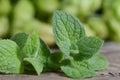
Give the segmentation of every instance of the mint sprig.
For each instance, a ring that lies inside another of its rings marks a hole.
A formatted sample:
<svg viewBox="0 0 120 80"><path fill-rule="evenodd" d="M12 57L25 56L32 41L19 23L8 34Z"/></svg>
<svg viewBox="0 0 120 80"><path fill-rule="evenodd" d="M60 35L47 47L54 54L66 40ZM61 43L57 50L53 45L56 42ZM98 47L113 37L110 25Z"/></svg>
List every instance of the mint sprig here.
<svg viewBox="0 0 120 80"><path fill-rule="evenodd" d="M35 33L33 33L30 35L28 35L24 33L19 33L12 37L11 39L17 43L21 49L22 56L21 56L23 59L25 67L28 67L26 68L25 69L33 71L35 70L31 69L31 65L33 66L38 75L42 72L44 65L45 64L47 63L47 60L50 55L50 52L46 44L40 39L38 35L34 32ZM26 40L21 40L24 39Z"/></svg>
<svg viewBox="0 0 120 80"><path fill-rule="evenodd" d="M43 72L54 71L58 70L59 72L59 69L64 72L67 76L74 78L83 78L96 76L96 70L101 70L106 69L109 63L103 55L99 54L99 50L103 44L103 40L102 40L97 37L88 37L86 36L84 28L78 19L71 15L65 12L61 11L55 11L54 15L53 16L53 30L55 38L57 44L60 49L60 51L58 51L51 53L49 48L45 43L45 42L40 39L37 33L34 32L30 35L29 35L25 33L19 33L11 37L11 39L9 40L1 39L0 37L0 72L5 73L22 73L25 71L30 71L35 72L39 75Z"/></svg>
<svg viewBox="0 0 120 80"><path fill-rule="evenodd" d="M103 43L103 41L97 37L87 37L85 33L85 31L83 27L79 21L78 19L77 19L73 16L65 12L60 11L56 11L54 14L53 19L53 29L57 45L63 53L65 57L67 53L67 57L64 58L68 60L66 61L63 60L61 64L61 70L67 75L74 78L82 78L95 76L95 70L105 69L108 63L105 58L99 58L103 56L97 55L96 54L99 50L101 47ZM103 65L103 67L97 67L101 65ZM94 63L93 63L96 59L97 61ZM95 67L93 66L94 64L95 66ZM105 63L102 62L104 61Z"/></svg>

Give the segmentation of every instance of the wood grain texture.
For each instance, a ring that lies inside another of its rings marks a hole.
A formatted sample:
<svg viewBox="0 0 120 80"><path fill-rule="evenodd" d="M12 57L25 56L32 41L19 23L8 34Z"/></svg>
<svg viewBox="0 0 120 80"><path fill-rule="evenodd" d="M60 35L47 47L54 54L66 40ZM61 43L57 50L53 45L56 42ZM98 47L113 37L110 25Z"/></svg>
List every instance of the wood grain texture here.
<svg viewBox="0 0 120 80"><path fill-rule="evenodd" d="M109 60L110 64L108 68L106 70L100 71L96 74L98 74L98 76L92 78L82 79L75 79L69 78L60 73L52 73L54 72L47 73L43 73L39 76L26 74L9 74L11 75L0 74L0 80L120 80L120 44L114 43L108 43L104 44L104 45L100 52L104 55L105 55L108 60Z"/></svg>

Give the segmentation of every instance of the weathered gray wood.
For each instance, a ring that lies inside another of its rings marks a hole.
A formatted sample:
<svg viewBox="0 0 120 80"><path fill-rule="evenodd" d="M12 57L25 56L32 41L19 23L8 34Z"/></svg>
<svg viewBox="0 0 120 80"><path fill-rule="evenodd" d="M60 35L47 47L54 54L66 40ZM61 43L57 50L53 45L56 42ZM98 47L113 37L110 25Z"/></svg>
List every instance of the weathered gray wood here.
<svg viewBox="0 0 120 80"><path fill-rule="evenodd" d="M26 74L12 74L8 75L0 74L0 80L120 80L120 44L110 43L106 43L108 44L105 44L100 52L105 55L107 59L108 59L110 63L109 67L105 70L101 71L98 72L98 76L92 78L82 79L75 79L69 78L65 76L61 75L63 74L57 73L52 73L54 72L48 73L43 73L39 76Z"/></svg>

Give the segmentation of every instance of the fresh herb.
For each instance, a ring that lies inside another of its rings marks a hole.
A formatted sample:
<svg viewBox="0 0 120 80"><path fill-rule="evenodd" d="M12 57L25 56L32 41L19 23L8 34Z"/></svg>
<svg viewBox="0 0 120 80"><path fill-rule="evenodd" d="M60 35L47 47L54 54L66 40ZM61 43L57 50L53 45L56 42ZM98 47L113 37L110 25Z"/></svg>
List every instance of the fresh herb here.
<svg viewBox="0 0 120 80"><path fill-rule="evenodd" d="M74 78L83 78L96 76L95 70L101 70L105 69L108 65L108 62L103 55L99 54L98 53L98 52L101 47L103 43L103 41L97 37L88 37L86 36L84 28L77 18L65 12L60 11L56 11L53 16L53 30L56 42L61 51L59 51L51 53L50 50L46 44L39 38L38 34L34 32L30 35L29 35L25 33L19 33L13 36L12 36L10 40L0 39L0 72L5 73L22 73L25 71L36 71L36 72L39 76L41 73L42 72L55 71L60 69L68 76Z"/></svg>
<svg viewBox="0 0 120 80"><path fill-rule="evenodd" d="M87 37L85 33L84 27L82 25L79 21L78 19L77 19L73 16L65 12L60 11L56 11L54 14L53 19L53 29L55 37L56 42L58 46L62 52L65 57L65 60L62 61L61 66L61 70L68 76L75 78L82 78L95 76L95 70L100 70L106 68L108 65L108 63L104 57L99 54L99 56L97 53L98 51L101 47L103 43L103 41L97 37Z"/></svg>
<svg viewBox="0 0 120 80"><path fill-rule="evenodd" d="M45 64L47 63L47 59L50 55L50 52L47 46L39 37L36 33L31 34L33 35L28 35L24 33L19 33L17 34L11 38L11 39L17 43L21 49L22 56L21 56L23 59L25 67L28 67L25 69L30 70L32 69L30 69L31 67L31 65L30 65L31 63L37 73L38 75L42 72L44 65Z"/></svg>

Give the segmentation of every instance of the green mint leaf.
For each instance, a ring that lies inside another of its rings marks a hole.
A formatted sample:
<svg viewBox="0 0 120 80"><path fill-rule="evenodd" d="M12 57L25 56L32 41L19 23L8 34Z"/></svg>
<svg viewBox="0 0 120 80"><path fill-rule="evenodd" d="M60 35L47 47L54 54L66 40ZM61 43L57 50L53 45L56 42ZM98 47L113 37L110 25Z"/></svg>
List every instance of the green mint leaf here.
<svg viewBox="0 0 120 80"><path fill-rule="evenodd" d="M42 73L43 67L43 63L39 60L41 59L35 58L24 58L24 61L26 61L31 64L32 64L34 68L38 75L40 75L41 71Z"/></svg>
<svg viewBox="0 0 120 80"><path fill-rule="evenodd" d="M17 33L17 34L11 37L11 40L15 41L18 45L20 48L21 51L24 46L27 40L28 36L26 33Z"/></svg>
<svg viewBox="0 0 120 80"><path fill-rule="evenodd" d="M85 36L85 31L83 27L79 21L78 19L71 15L65 12L60 11L56 11L53 16L53 30L56 42L59 47L64 54L69 55L70 51L70 48L71 44L75 43L76 41L80 39L80 38Z"/></svg>
<svg viewBox="0 0 120 80"><path fill-rule="evenodd" d="M50 51L48 47L46 45L39 37L36 33L32 33L32 35L28 36L28 37L24 46L22 50L22 52L24 56L23 56L25 59L24 58L25 62L27 57L27 61L32 64L36 71L38 75L43 71L40 71L44 69L43 68L42 66L45 66L46 62L47 64L48 58L50 55ZM32 62L31 59L35 60L36 58L36 63ZM38 69L39 66L40 69Z"/></svg>
<svg viewBox="0 0 120 80"><path fill-rule="evenodd" d="M19 48L16 43L10 40L0 40L0 72L7 73L23 73L23 67L21 59L21 56Z"/></svg>
<svg viewBox="0 0 120 80"><path fill-rule="evenodd" d="M106 59L102 54L95 54L93 57L88 60L89 65L93 68L91 69L98 70L102 70L108 67L109 63Z"/></svg>
<svg viewBox="0 0 120 80"><path fill-rule="evenodd" d="M40 43L39 54L41 61L42 62L44 63L44 67L43 70L44 72L48 71L47 67L48 69L48 60L50 56L50 51L48 47L44 42L44 41L40 39Z"/></svg>
<svg viewBox="0 0 120 80"><path fill-rule="evenodd" d="M81 78L92 77L96 75L95 71L89 66L87 62L71 61L67 59L63 61L61 66L61 70L68 76L74 78Z"/></svg>
<svg viewBox="0 0 120 80"><path fill-rule="evenodd" d="M40 43L39 51L39 55L43 63L47 63L47 61L50 55L50 50L48 46L46 45L44 41L40 39L39 41Z"/></svg>
<svg viewBox="0 0 120 80"><path fill-rule="evenodd" d="M21 50L24 48L25 45L27 47L27 45L29 45L30 43L33 43L33 45L35 44L32 42L32 40L30 41L30 39L31 37L25 33L19 33L13 36L13 37L11 37L11 40L15 41L19 46ZM39 52L39 56L42 56L42 60L45 60L43 62L46 62L46 59L49 57L50 54L50 51L47 45L40 38L38 43L38 35L36 34L37 37L37 43L36 44L37 46L39 46L39 51L38 52ZM36 39L34 38L35 36L34 35L30 35L33 36L33 38ZM32 50L33 48L31 49L30 50ZM27 40L29 40L29 42ZM24 49L26 51L26 49ZM23 52L26 53L26 52ZM28 38L29 38L29 39ZM39 45L38 44L39 44ZM34 47L34 46L33 46ZM29 50L28 50L29 51ZM28 52L29 53L29 52ZM32 53L32 52L31 53Z"/></svg>
<svg viewBox="0 0 120 80"><path fill-rule="evenodd" d="M40 43L39 40L39 36L35 33L33 33L29 36L28 37L24 46L22 50L23 56L25 58L34 58L38 56Z"/></svg>
<svg viewBox="0 0 120 80"><path fill-rule="evenodd" d="M59 51L52 53L48 59L47 64L45 71L54 71L60 68L61 63L63 59L63 54Z"/></svg>
<svg viewBox="0 0 120 80"><path fill-rule="evenodd" d="M103 43L104 42L100 39L96 37L83 37L75 44L77 45L76 49L75 49L77 53L70 53L73 55L74 59L78 60L76 59L81 60L92 58L91 57L95 54L96 54L101 47ZM75 51L74 50L74 52L75 52Z"/></svg>
<svg viewBox="0 0 120 80"><path fill-rule="evenodd" d="M29 35L25 43L24 42L24 47L22 49L23 59L24 57L23 61L24 59L24 64L26 64L26 60L30 65L31 63L37 73L38 75L42 72L43 66L42 68L43 63L42 65L39 54L40 43L39 36L34 32L30 35ZM25 67L27 67L26 65Z"/></svg>

